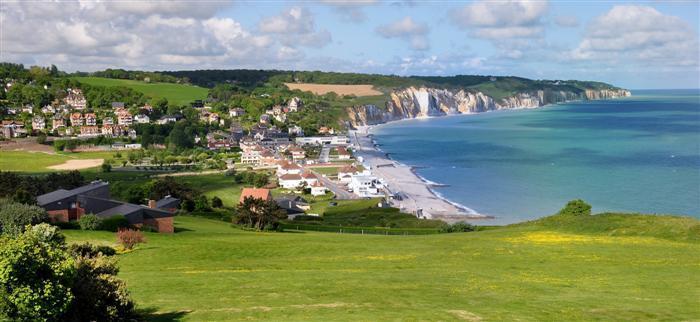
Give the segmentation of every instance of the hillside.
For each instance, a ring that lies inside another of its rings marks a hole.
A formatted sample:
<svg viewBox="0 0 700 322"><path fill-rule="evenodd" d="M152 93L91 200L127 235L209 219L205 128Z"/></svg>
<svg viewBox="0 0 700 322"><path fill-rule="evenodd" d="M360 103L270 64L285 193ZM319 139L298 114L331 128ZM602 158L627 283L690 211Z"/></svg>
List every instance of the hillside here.
<svg viewBox="0 0 700 322"><path fill-rule="evenodd" d="M690 282L700 273L696 258L700 248L697 238L675 238L655 229L663 226L697 236L698 220L656 216L652 223L644 216L606 215L587 217L598 224L581 229L561 221L557 225L535 222L477 232L418 236L379 236L305 232L263 233L240 231L223 222L190 217L176 217L177 233L170 235L147 233L148 243L119 257L121 273L138 304L154 320L349 320L555 320L578 321L605 320L691 320L700 315L697 299L700 295L700 285ZM85 240L107 244L114 243L113 233L66 230L70 243ZM625 236L611 236L609 229L595 226L608 224L620 228L634 226ZM678 296L678 289L683 289L683 296Z"/></svg>
<svg viewBox="0 0 700 322"><path fill-rule="evenodd" d="M208 93L208 89L196 86L171 83L150 83L134 80L93 77L71 77L81 83L96 86L106 86L104 87L120 86L130 88L147 96L153 98L165 98L171 103L178 105L186 105L195 100L202 100L206 98Z"/></svg>

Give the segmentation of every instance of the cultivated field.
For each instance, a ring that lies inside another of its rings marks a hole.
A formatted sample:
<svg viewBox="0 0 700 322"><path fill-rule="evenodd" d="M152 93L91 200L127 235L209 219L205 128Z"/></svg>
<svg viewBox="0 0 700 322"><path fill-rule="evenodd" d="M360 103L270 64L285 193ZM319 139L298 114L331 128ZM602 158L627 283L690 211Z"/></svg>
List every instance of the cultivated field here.
<svg viewBox="0 0 700 322"><path fill-rule="evenodd" d="M188 104L194 100L198 100L205 99L208 93L208 89L196 86L171 83L148 83L140 81L94 77L73 77L77 80L82 83L99 86L122 86L131 88L148 96L153 98L160 97L164 97L171 103L182 105Z"/></svg>
<svg viewBox="0 0 700 322"><path fill-rule="evenodd" d="M264 233L241 231L224 222L191 217L176 217L177 233L171 235L147 233L148 243L119 256L120 273L141 309L151 312L154 320L218 321L230 320L325 321L348 320L378 321L383 320L552 321L637 320L693 320L700 316L700 284L696 283L700 271L697 220L645 217L592 219L592 224L570 227L565 223L548 225L532 224L476 232L420 236L380 236L306 232ZM89 241L105 244L114 244L114 233L66 230L69 242ZM618 229L613 226L630 220L639 220L639 228L652 230L641 232L633 228Z"/></svg>
<svg viewBox="0 0 700 322"><path fill-rule="evenodd" d="M330 92L334 92L339 95L372 96L383 95L383 93L373 88L373 85L349 85L327 84L297 83L284 83L287 87L293 90L309 91L318 95L323 95Z"/></svg>

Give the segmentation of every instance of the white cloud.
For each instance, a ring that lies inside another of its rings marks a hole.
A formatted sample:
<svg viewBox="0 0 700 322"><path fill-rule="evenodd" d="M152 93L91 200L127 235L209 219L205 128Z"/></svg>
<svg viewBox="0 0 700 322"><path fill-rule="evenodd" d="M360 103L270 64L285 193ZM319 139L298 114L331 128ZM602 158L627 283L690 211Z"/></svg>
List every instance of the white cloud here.
<svg viewBox="0 0 700 322"><path fill-rule="evenodd" d="M312 17L303 9L288 11L284 21L287 34L271 33L255 34L233 19L216 17L216 13L224 7L229 6L229 2L207 2L203 3L178 1L118 2L69 1L65 2L4 2L0 10L0 21L3 27L0 31L0 60L45 65L56 63L64 70L92 70L113 67L141 69L162 69L219 67L223 66L276 67L278 63L302 59L305 53L292 48L298 46L322 46L330 41L330 33L326 31L315 31Z"/></svg>
<svg viewBox="0 0 700 322"><path fill-rule="evenodd" d="M277 35L281 43L289 47L303 46L316 47L323 47L332 41L331 34L326 30L316 31L313 13L304 8L294 7L284 11L278 15L262 19L258 24L258 28L261 32L271 34Z"/></svg>
<svg viewBox="0 0 700 322"><path fill-rule="evenodd" d="M426 24L414 22L412 18L408 16L404 18L389 24L377 27L376 31L382 36L386 38L399 38L408 41L413 49L418 50L426 50L430 47L426 36L429 31L429 29Z"/></svg>
<svg viewBox="0 0 700 322"><path fill-rule="evenodd" d="M455 12L451 15L452 21L459 27L470 30L472 35L476 37L495 40L507 38L528 38L541 36L543 32L542 22L542 18L546 13L548 4L544 1L513 0L511 1L496 2L486 1L478 1L468 5Z"/></svg>
<svg viewBox="0 0 700 322"><path fill-rule="evenodd" d="M588 25L583 39L578 46L570 54L571 58L582 61L599 60L614 63L635 61L647 65L686 66L697 66L700 46L697 32L687 23L678 17L664 14L651 7L631 5L627 6L616 6L606 13L596 18Z"/></svg>

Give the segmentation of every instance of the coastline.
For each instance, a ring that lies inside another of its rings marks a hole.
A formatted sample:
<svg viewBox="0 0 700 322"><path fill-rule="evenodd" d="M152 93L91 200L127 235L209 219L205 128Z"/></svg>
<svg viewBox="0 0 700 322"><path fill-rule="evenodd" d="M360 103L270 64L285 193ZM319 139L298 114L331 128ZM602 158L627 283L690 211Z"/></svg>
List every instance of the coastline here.
<svg viewBox="0 0 700 322"><path fill-rule="evenodd" d="M391 204L403 212L429 219L437 219L449 222L453 222L469 220L492 219L494 217L478 213L468 207L449 200L435 191L433 187L441 185L428 180L417 174L414 168L391 159L385 152L376 147L371 135L371 130L376 129L376 125L359 127L355 130L349 131L349 136L355 149L355 155L362 158L362 164L366 167L370 168L373 174L384 181L388 190L393 194L401 195L401 200L390 200Z"/></svg>

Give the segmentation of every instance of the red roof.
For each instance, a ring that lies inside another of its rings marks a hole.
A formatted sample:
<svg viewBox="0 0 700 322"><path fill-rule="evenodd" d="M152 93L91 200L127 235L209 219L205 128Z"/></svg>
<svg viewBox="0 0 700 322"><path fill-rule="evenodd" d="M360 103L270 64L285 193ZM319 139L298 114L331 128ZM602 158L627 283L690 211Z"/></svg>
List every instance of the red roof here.
<svg viewBox="0 0 700 322"><path fill-rule="evenodd" d="M301 169L301 167L294 163L288 163L283 165L282 164L281 168L287 170Z"/></svg>
<svg viewBox="0 0 700 322"><path fill-rule="evenodd" d="M241 193L240 197L239 202L242 203L246 197L250 197L267 201L272 199L271 194L269 189L257 188L244 188Z"/></svg>
<svg viewBox="0 0 700 322"><path fill-rule="evenodd" d="M296 174L286 174L282 176L281 175L280 180L301 180L302 178L300 175Z"/></svg>
<svg viewBox="0 0 700 322"><path fill-rule="evenodd" d="M308 172L306 172L302 174L302 177L308 179L317 179L316 175L312 174L314 173Z"/></svg>

